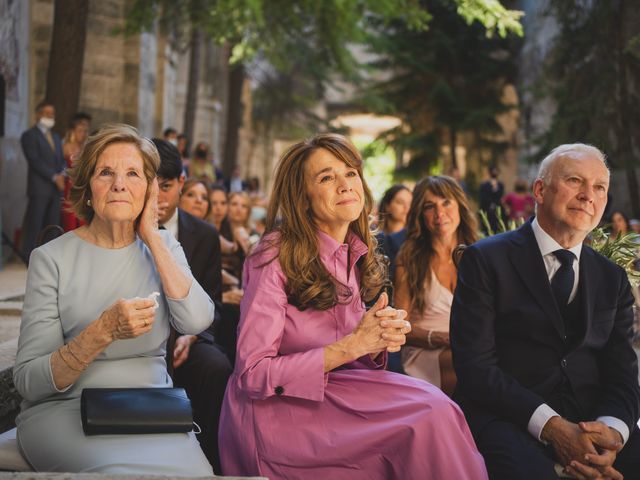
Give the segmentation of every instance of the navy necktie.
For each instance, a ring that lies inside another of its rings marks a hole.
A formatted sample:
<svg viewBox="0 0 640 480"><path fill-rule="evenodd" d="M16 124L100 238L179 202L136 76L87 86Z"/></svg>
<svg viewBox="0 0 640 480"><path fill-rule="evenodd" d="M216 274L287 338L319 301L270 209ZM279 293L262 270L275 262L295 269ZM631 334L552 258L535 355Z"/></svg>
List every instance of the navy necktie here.
<svg viewBox="0 0 640 480"><path fill-rule="evenodd" d="M561 249L553 252L556 258L560 261L561 265L551 281L551 286L558 305L561 310L565 308L569 301L569 298L574 285L575 275L573 267L573 263L575 256L570 250Z"/></svg>

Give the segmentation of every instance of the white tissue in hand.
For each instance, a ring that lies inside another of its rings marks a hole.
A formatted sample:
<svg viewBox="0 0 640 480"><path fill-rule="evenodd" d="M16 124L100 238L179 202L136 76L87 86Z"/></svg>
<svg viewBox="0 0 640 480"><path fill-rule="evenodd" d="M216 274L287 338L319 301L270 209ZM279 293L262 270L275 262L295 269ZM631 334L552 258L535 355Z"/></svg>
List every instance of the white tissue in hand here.
<svg viewBox="0 0 640 480"><path fill-rule="evenodd" d="M154 301L154 309L157 309L159 306L158 300L157 299L160 295L160 293L156 291L157 292L153 292L146 298L148 298Z"/></svg>

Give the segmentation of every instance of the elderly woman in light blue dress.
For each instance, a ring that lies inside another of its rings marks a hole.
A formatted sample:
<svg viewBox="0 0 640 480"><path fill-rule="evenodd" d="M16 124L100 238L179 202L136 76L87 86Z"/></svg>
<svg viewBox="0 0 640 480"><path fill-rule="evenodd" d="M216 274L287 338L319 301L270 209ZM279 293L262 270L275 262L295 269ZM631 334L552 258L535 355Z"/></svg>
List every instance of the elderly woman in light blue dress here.
<svg viewBox="0 0 640 480"><path fill-rule="evenodd" d="M70 198L75 211L87 224L56 239L35 250L31 256L14 377L15 386L24 399L17 421L19 446L26 459L37 471L95 472L119 474L160 474L174 476L211 476L212 471L193 434L113 435L85 436L82 430L79 398L84 387L168 387L172 385L165 363L165 348L171 323L181 333L196 334L205 329L213 319L213 303L190 273L183 251L172 235L157 229L157 204L158 186L155 175L159 162L157 151L151 142L139 136L134 128L124 125L109 125L91 137L71 173L74 186ZM149 295L159 291L158 307Z"/></svg>

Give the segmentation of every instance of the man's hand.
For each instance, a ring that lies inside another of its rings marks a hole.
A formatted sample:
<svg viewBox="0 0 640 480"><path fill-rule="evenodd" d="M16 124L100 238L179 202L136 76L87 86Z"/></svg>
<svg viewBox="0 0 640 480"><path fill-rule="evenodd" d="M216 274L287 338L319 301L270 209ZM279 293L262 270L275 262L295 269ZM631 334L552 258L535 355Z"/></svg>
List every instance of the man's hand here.
<svg viewBox="0 0 640 480"><path fill-rule="evenodd" d="M559 417L553 417L547 422L540 437L551 444L554 449L559 462L565 469L567 473L578 479L611 479L618 480L622 479L622 475L612 467L617 453L622 446L617 433L600 422L581 422L580 426Z"/></svg>
<svg viewBox="0 0 640 480"><path fill-rule="evenodd" d="M58 174L54 175L54 182L59 191L64 191L65 185L65 175L63 174Z"/></svg>
<svg viewBox="0 0 640 480"><path fill-rule="evenodd" d="M197 336L193 335L184 335L176 338L173 355L173 367L177 368L183 364L188 358L190 347L197 341Z"/></svg>
<svg viewBox="0 0 640 480"><path fill-rule="evenodd" d="M585 435L577 424L568 421L558 416L554 416L545 425L541 433L541 439L551 444L561 465L565 467L570 464L572 460L584 461L585 455L590 454L597 455L598 453L589 438Z"/></svg>

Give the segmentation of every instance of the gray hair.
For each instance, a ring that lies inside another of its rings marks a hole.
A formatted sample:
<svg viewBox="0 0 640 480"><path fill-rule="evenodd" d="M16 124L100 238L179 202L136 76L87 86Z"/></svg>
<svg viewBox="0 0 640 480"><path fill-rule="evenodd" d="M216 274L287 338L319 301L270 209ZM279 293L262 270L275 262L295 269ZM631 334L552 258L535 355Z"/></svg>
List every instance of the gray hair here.
<svg viewBox="0 0 640 480"><path fill-rule="evenodd" d="M596 158L600 160L608 170L608 167L605 154L596 147L592 145L580 143L576 143L572 144L563 144L553 149L542 161L540 165L536 180L541 180L545 185L549 185L552 175L551 176L552 167L556 160L563 157L571 157L572 152L573 153L585 154Z"/></svg>

